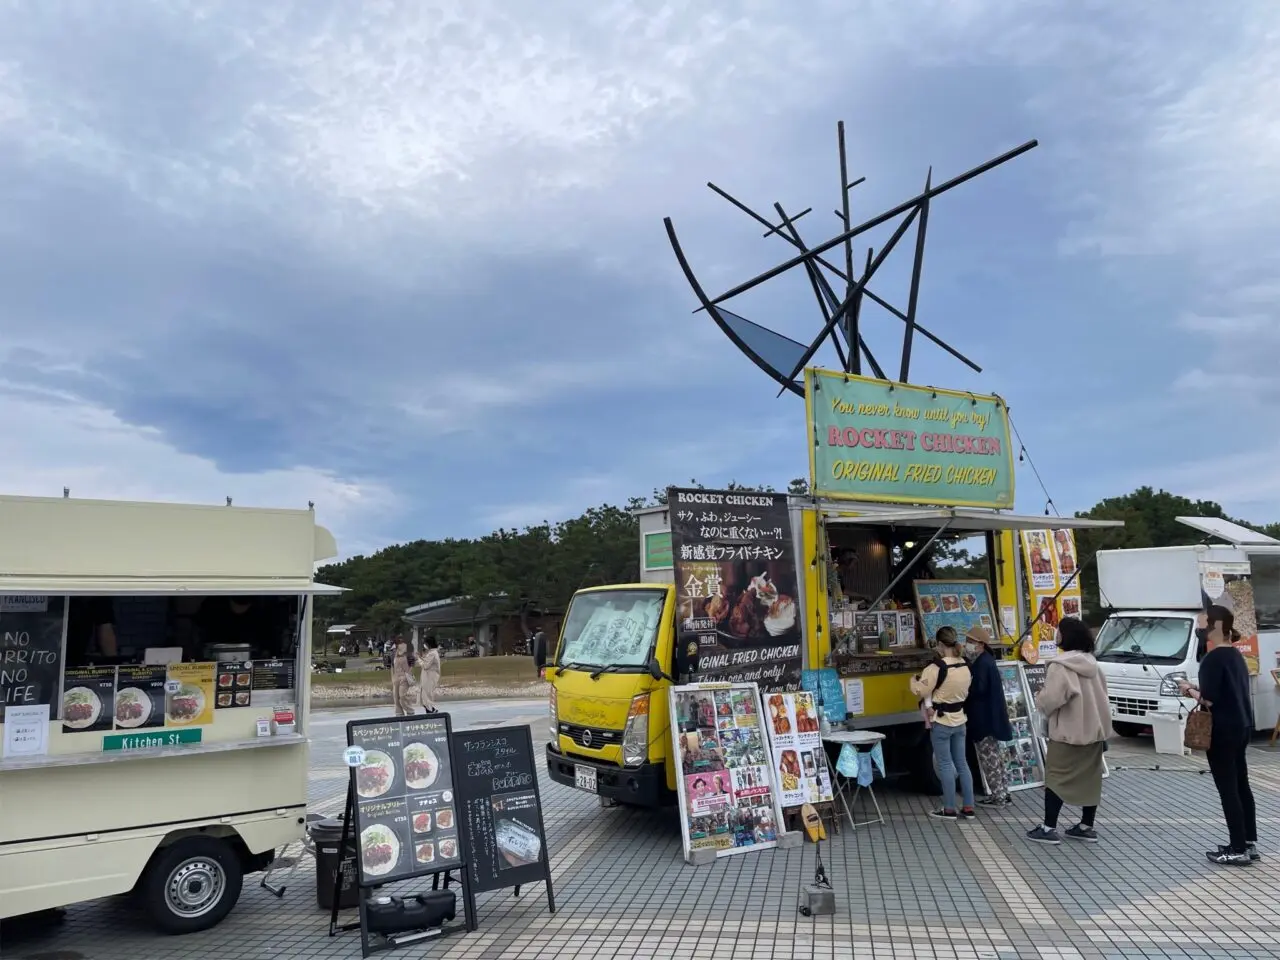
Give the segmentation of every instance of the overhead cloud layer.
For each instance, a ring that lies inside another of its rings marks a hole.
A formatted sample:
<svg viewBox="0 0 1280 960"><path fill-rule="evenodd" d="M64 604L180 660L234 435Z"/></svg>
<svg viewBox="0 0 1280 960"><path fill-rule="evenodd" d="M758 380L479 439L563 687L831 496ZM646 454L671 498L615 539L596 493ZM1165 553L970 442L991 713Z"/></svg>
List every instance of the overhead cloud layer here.
<svg viewBox="0 0 1280 960"><path fill-rule="evenodd" d="M702 188L709 178L758 208L816 209L800 224L811 243L836 231L835 120L848 121L858 216L915 194L932 163L936 181L1035 136L1041 148L938 201L932 212L920 319L986 368L976 377L940 352L920 347L912 374L925 382L1003 393L1059 507L1083 506L1138 482L1185 484L1261 520L1280 514L1280 438L1265 412L1280 400L1277 241L1280 67L1273 56L1280 10L1262 1L1217 12L1180 0L1152 8L1108 4L817 2L801 10L755 0L711 4L374 2L57 4L0 1L0 491L84 495L315 505L348 552L407 537L461 535L543 519L687 479L783 482L805 471L801 414L700 315L668 249L660 218L671 215L701 280L716 293L787 256L788 248ZM806 341L819 317L799 276L768 285L734 305L744 315ZM866 320L874 349L896 355L899 322L874 313ZM878 293L905 303L905 258L887 268ZM1038 509L1045 495L1025 476L1021 505Z"/></svg>

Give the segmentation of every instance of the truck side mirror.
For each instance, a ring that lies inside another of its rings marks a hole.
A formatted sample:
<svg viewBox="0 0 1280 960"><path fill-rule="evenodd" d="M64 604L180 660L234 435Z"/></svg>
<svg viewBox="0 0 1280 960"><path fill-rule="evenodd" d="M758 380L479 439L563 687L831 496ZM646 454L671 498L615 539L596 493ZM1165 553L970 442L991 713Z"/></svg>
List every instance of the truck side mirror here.
<svg viewBox="0 0 1280 960"><path fill-rule="evenodd" d="M669 680L672 679L664 673L656 657L651 657L647 666L649 674L655 681Z"/></svg>

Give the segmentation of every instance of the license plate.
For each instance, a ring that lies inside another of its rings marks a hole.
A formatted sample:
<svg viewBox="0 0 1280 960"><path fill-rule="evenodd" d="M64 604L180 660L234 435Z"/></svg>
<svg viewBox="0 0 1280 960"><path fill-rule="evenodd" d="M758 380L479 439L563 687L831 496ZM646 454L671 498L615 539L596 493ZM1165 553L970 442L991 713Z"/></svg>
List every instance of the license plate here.
<svg viewBox="0 0 1280 960"><path fill-rule="evenodd" d="M575 787L594 794L598 792L597 783L597 770L593 767L577 766L575 769Z"/></svg>

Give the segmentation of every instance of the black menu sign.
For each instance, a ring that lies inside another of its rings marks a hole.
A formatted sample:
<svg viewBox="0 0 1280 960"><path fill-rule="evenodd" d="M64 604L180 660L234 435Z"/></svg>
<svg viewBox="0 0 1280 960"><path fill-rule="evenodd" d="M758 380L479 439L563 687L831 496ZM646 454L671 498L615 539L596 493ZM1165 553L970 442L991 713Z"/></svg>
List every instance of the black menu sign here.
<svg viewBox="0 0 1280 960"><path fill-rule="evenodd" d="M123 665L117 668L117 683L115 697L115 729L131 729L159 727L164 726L165 712L165 686L167 671L165 666L139 665Z"/></svg>
<svg viewBox="0 0 1280 960"><path fill-rule="evenodd" d="M677 659L681 682L757 682L762 692L799 690L802 666L800 605L798 597L797 566L786 494L671 488L668 493L679 623Z"/></svg>
<svg viewBox="0 0 1280 960"><path fill-rule="evenodd" d="M471 863L475 891L488 891L546 881L549 904L555 910L531 732L526 725L457 732L453 733L453 751L457 765L455 776L461 816Z"/></svg>
<svg viewBox="0 0 1280 960"><path fill-rule="evenodd" d="M360 880L364 886L376 886L408 878L458 868L462 863L454 790L454 779L449 750L449 721L446 715L348 722L348 744L361 750L354 755L355 822Z"/></svg>
<svg viewBox="0 0 1280 960"><path fill-rule="evenodd" d="M116 666L104 667L66 668L63 684L62 709L62 727L64 732L99 732L112 729L116 707L115 702Z"/></svg>
<svg viewBox="0 0 1280 960"><path fill-rule="evenodd" d="M1047 671L1047 663L1040 663L1033 665L1024 663L1023 669L1033 701L1043 688L1045 683Z"/></svg>
<svg viewBox="0 0 1280 960"><path fill-rule="evenodd" d="M215 709L220 709L250 706L253 683L253 662L218 662L215 680Z"/></svg>
<svg viewBox="0 0 1280 960"><path fill-rule="evenodd" d="M60 684L65 613L65 597L58 596L0 595L0 719L6 706L51 705L51 718L55 715Z"/></svg>
<svg viewBox="0 0 1280 960"><path fill-rule="evenodd" d="M252 661L247 686L242 686L233 693L244 693L248 695L252 706L274 706L293 703L295 698L296 678L296 668L295 661L290 659Z"/></svg>

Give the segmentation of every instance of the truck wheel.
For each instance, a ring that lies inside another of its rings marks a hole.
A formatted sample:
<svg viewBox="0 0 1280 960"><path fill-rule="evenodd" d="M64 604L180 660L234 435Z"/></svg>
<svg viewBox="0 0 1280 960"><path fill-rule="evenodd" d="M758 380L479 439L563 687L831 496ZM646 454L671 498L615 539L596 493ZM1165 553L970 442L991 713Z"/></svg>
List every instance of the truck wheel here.
<svg viewBox="0 0 1280 960"><path fill-rule="evenodd" d="M237 855L225 841L211 837L195 836L181 839L160 851L149 866L140 892L156 927L164 933L178 935L191 933L211 928L223 920L236 903L242 889L242 869Z"/></svg>
<svg viewBox="0 0 1280 960"><path fill-rule="evenodd" d="M1116 734L1122 737L1135 738L1140 736L1145 729L1144 725L1125 722L1113 722L1113 728Z"/></svg>

